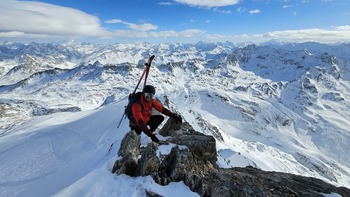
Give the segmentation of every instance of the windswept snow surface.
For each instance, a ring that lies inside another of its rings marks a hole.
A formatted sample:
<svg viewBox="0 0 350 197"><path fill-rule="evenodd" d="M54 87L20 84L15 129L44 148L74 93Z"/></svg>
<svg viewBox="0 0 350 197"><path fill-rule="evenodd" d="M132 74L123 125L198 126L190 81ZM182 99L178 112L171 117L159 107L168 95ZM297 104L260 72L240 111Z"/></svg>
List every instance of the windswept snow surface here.
<svg viewBox="0 0 350 197"><path fill-rule="evenodd" d="M134 178L123 175L117 176L110 172L116 159L121 140L129 130L127 119L117 128L125 106L127 96L134 88L143 70L143 65L149 53L156 56L147 82L156 86L158 99L164 103L166 95L170 102L164 105L177 112L198 131L216 137L218 156L217 164L223 168L253 166L263 170L284 172L319 178L334 185L350 187L350 94L349 43L333 46L314 43L277 46L262 46L250 45L239 48L229 44L199 43L195 45L167 44L154 45L148 44L121 44L100 46L70 42L58 45L33 43L28 45L6 43L0 50L0 196L145 196L145 189L167 196L198 196L181 182L163 186L158 185L149 177ZM168 152L172 146L162 146L159 150L160 154ZM146 145L151 140L142 134L142 145ZM110 144L114 144L109 153Z"/></svg>
<svg viewBox="0 0 350 197"><path fill-rule="evenodd" d="M122 138L128 130L126 119L118 129L117 125L126 102L118 103L96 110L72 113L61 113L34 118L19 127L12 134L2 137L0 144L1 169L0 178L0 196L68 196L145 196L145 189L166 196L198 196L198 194L191 192L189 188L182 183L172 183L167 186L160 186L150 177L142 177L134 178L124 175L117 176L111 173L114 162L117 158L116 154ZM147 143L149 139L144 136L143 143ZM115 144L109 152L111 143ZM164 146L165 151L170 149Z"/></svg>

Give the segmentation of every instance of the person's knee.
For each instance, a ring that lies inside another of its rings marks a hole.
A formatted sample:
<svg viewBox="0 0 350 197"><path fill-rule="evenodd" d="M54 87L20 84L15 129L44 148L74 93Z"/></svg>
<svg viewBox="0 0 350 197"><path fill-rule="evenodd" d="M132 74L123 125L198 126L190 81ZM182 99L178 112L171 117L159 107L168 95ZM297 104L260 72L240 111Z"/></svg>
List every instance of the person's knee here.
<svg viewBox="0 0 350 197"><path fill-rule="evenodd" d="M156 119L156 124L159 126L164 120L165 119L164 116L160 115L158 115Z"/></svg>

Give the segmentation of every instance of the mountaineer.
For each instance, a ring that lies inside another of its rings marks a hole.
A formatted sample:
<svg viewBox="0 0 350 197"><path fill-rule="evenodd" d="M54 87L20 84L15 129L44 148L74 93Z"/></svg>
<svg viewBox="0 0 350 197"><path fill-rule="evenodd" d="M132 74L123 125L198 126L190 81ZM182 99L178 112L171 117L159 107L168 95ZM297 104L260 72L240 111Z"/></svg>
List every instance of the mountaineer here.
<svg viewBox="0 0 350 197"><path fill-rule="evenodd" d="M155 87L151 85L146 85L142 92L137 92L131 107L131 112L129 120L129 125L132 131L133 129L139 136L143 132L149 137L150 137L153 142L159 143L159 140L154 133L153 133L164 120L164 115L152 115L152 108L169 117L174 119L178 123L182 123L182 118L179 114L171 112L160 103L160 102L153 98L156 92Z"/></svg>

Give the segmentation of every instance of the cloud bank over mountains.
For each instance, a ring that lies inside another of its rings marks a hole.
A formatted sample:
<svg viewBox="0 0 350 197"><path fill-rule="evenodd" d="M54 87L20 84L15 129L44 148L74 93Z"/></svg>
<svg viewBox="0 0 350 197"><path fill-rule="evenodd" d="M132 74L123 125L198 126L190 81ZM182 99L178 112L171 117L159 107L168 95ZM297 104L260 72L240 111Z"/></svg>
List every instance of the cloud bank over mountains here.
<svg viewBox="0 0 350 197"><path fill-rule="evenodd" d="M246 42L254 42L256 43L274 40L282 42L297 42L314 41L324 43L331 43L348 42L350 37L350 26L346 25L323 28L288 29L261 33L232 34L220 33L214 33L201 27L185 28L181 30L170 29L161 28L161 25L146 21L133 22L116 18L111 18L107 20L103 20L97 15L90 14L77 9L40 2L9 0L3 0L0 6L0 41L13 40L17 41L24 40L44 41L76 39L100 42L167 42L172 41L197 42L203 40L217 42L230 41L235 43ZM219 7L235 5L241 2L237 0L208 1L186 0L177 0L171 3L177 3L183 5L199 7L203 7L214 10ZM258 14L262 11L258 9L253 9L247 12L254 15ZM121 25L113 29L105 26L110 24ZM169 6L169 4L159 3L159 5L165 6ZM243 11L238 7L237 12Z"/></svg>

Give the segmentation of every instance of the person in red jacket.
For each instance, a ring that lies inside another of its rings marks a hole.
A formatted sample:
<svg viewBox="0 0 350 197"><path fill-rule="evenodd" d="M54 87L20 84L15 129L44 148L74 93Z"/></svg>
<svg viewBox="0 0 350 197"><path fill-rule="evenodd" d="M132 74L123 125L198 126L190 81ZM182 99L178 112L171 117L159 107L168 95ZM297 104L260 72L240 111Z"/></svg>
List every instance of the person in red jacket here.
<svg viewBox="0 0 350 197"><path fill-rule="evenodd" d="M175 122L182 123L182 117L179 115L170 111L166 108L158 101L153 98L155 94L155 87L151 85L146 85L143 90L141 95L140 102L133 103L132 108L132 116L129 123L130 128L135 131L139 136L142 131L149 137L150 137L153 142L159 143L159 139L153 133L164 120L164 116L160 115L152 115L152 106L156 110L169 117L175 119Z"/></svg>

